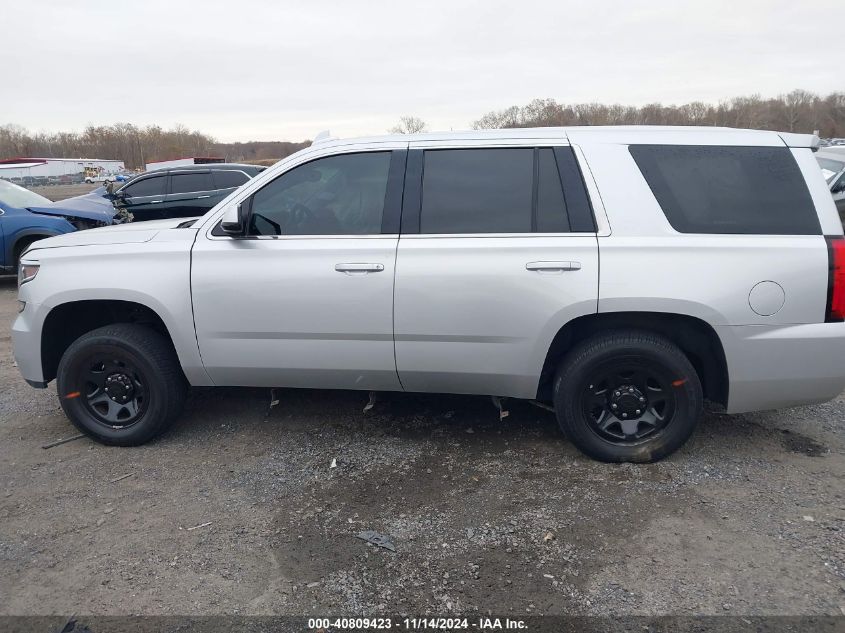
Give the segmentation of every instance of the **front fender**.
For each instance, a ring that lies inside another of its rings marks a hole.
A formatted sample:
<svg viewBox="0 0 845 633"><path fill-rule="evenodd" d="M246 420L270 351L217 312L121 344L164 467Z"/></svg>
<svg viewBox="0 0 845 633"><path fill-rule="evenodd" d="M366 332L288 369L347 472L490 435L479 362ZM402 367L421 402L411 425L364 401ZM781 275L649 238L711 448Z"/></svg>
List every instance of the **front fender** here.
<svg viewBox="0 0 845 633"><path fill-rule="evenodd" d="M170 335L186 377L194 386L211 384L202 364L194 330L190 282L190 246L195 235L191 232L179 232L169 235L176 239L130 244L105 244L96 246L60 247L40 249L36 251L41 267L37 278L23 287L21 299L38 307L44 318L53 309L63 304L81 301L119 301L135 303L148 308L160 318Z"/></svg>

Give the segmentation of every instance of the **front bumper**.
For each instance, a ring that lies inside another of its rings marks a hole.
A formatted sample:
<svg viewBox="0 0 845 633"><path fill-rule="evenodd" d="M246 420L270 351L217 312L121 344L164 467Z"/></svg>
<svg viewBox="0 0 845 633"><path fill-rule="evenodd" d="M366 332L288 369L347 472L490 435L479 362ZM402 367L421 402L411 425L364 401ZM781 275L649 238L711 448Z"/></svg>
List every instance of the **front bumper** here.
<svg viewBox="0 0 845 633"><path fill-rule="evenodd" d="M32 387L43 388L48 385L43 376L41 352L41 334L43 321L40 317L41 305L28 302L25 309L19 313L12 327L12 341L15 361L22 376Z"/></svg>
<svg viewBox="0 0 845 633"><path fill-rule="evenodd" d="M729 383L728 413L737 413L818 403L835 399L845 388L845 323L819 323L781 326L718 326L716 330L723 344L728 367Z"/></svg>

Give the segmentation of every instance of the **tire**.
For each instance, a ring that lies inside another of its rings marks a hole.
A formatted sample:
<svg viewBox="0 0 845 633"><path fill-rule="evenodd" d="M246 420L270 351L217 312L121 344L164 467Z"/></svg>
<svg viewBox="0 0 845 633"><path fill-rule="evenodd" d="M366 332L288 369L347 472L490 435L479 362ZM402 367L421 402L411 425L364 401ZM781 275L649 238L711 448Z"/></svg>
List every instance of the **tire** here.
<svg viewBox="0 0 845 633"><path fill-rule="evenodd" d="M576 345L563 359L557 372L554 385L554 405L560 427L578 449L594 459L606 462L630 462L641 463L657 461L679 449L693 434L702 413L703 398L700 380L688 357L673 343L661 335L637 330L624 330L599 334Z"/></svg>
<svg viewBox="0 0 845 633"><path fill-rule="evenodd" d="M87 333L72 343L62 356L57 370L57 390L62 408L73 424L83 433L104 445L133 446L142 444L166 431L182 411L187 391L187 384L174 349L166 338L149 327L133 324L111 324Z"/></svg>

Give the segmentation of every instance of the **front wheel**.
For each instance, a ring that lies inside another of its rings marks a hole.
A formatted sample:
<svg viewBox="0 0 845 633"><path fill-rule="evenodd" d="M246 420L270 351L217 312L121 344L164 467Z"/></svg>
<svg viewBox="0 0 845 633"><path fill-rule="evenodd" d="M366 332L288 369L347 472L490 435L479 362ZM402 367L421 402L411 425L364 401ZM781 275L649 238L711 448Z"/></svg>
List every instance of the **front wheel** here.
<svg viewBox="0 0 845 633"><path fill-rule="evenodd" d="M631 330L611 332L595 336L575 346L562 361L555 379L554 402L559 424L576 447L592 458L607 462L652 462L663 458L681 447L693 433L701 415L703 395L699 377L686 355L673 343L664 337L648 332Z"/></svg>
<svg viewBox="0 0 845 633"><path fill-rule="evenodd" d="M188 386L175 352L167 339L151 328L134 324L112 324L80 336L63 354L57 372L57 388L61 406L72 423L83 433L104 444L127 446L139 445L164 432L181 413Z"/></svg>

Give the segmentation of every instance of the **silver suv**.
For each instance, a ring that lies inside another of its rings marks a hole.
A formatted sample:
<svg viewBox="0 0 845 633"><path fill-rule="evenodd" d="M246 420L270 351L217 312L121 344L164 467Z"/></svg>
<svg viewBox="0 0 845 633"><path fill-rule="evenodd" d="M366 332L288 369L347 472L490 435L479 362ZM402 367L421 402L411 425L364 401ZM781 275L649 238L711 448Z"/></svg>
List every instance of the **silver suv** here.
<svg viewBox="0 0 845 633"><path fill-rule="evenodd" d="M62 408L79 429L105 444L138 445L163 432L179 414L189 385L291 387L480 394L551 402L563 431L585 454L606 461L653 461L674 452L692 435L706 398L733 413L827 401L845 388L845 242L842 225L813 153L817 137L735 129L624 127L484 131L321 141L286 159L243 186L201 218L136 223L69 234L37 242L24 254L20 280L21 311L13 330L17 364L30 385L44 387L55 378Z"/></svg>

